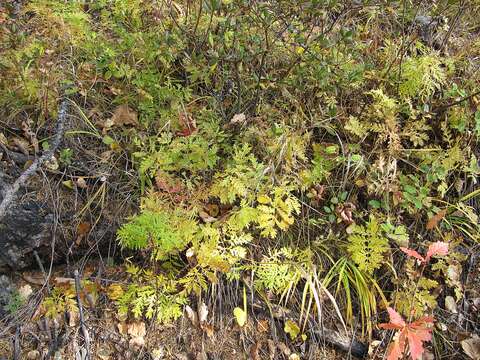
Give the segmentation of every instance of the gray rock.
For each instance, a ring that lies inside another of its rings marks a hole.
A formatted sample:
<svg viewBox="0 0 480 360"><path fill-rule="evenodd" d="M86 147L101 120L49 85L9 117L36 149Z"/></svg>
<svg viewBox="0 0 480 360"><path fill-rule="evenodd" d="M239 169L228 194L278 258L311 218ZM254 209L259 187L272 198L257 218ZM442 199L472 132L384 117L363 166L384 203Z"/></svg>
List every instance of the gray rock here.
<svg viewBox="0 0 480 360"><path fill-rule="evenodd" d="M51 239L51 231L53 223L53 216L49 210L42 204L32 199L20 202L19 197L12 203L4 218L0 220L0 272L4 271L8 268L18 270L29 266L35 263L32 251L43 248L45 249L49 248ZM0 171L0 202L3 198L3 190L6 185L5 179L1 177L1 169Z"/></svg>

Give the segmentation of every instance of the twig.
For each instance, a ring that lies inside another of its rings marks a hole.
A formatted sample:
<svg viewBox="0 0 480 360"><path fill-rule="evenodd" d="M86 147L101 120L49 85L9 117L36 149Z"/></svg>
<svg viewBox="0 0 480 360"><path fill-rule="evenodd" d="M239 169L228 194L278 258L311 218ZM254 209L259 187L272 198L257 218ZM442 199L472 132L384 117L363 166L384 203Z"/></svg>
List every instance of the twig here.
<svg viewBox="0 0 480 360"><path fill-rule="evenodd" d="M16 193L26 182L30 176L32 176L43 163L51 159L54 153L60 144L63 137L65 120L67 116L67 110L68 104L66 98L61 104L58 116L58 119L56 127L56 133L51 148L44 153L40 158L35 159L28 169L23 172L12 185L5 190L3 199L0 205L0 221L5 215L8 207L13 200Z"/></svg>
<svg viewBox="0 0 480 360"><path fill-rule="evenodd" d="M79 311L80 325L84 338L86 351L86 355L85 359L87 360L90 359L90 343L89 334L86 327L84 318L83 309L80 296L80 292L81 290L79 274L77 268L74 272L75 284L76 295Z"/></svg>
<svg viewBox="0 0 480 360"><path fill-rule="evenodd" d="M15 334L13 347L14 347L13 355L13 359L15 360L19 360L20 358L21 351L20 346L20 328L21 327L17 326Z"/></svg>
<svg viewBox="0 0 480 360"><path fill-rule="evenodd" d="M48 281L49 276L46 272L42 262L36 250L34 250L33 253L36 261L43 275L44 279L44 284L47 288L47 289L50 294L50 287Z"/></svg>

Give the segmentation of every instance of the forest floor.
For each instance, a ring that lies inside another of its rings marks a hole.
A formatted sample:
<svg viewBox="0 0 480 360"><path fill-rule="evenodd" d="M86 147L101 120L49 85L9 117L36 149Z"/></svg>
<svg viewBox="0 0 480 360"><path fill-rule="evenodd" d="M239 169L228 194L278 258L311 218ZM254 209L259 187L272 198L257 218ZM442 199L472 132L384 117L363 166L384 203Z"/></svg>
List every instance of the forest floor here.
<svg viewBox="0 0 480 360"><path fill-rule="evenodd" d="M4 0L0 4L0 358L5 359L254 359L480 359L480 187L480 4L479 0L385 1L96 0L92 1L36 0Z"/></svg>

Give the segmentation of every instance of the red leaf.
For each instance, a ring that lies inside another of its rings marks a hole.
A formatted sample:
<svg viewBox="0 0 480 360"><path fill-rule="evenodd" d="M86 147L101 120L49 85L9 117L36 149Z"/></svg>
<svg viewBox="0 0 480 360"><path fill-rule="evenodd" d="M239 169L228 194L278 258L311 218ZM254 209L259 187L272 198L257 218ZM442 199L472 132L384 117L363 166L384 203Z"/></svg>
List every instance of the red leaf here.
<svg viewBox="0 0 480 360"><path fill-rule="evenodd" d="M399 330L395 336L394 341L389 346L387 350L388 355L387 360L396 360L400 359L405 351L406 341L408 340L409 347L411 358L414 360L420 359L424 351L423 342L431 340L431 334L433 322L434 321L432 317L425 317L411 323L407 324L400 315L391 307L387 308L390 318L390 323L384 324L380 324L379 326L386 329L394 329Z"/></svg>
<svg viewBox="0 0 480 360"><path fill-rule="evenodd" d="M403 247L400 247L401 250L408 255L408 256L417 258L419 260L423 263L427 262L426 261L426 259L417 252L417 251Z"/></svg>
<svg viewBox="0 0 480 360"><path fill-rule="evenodd" d="M395 339L389 346L387 350L387 360L397 360L402 358L404 353L406 344L405 337L405 331L402 331L396 335Z"/></svg>
<svg viewBox="0 0 480 360"><path fill-rule="evenodd" d="M426 255L425 262L428 262L433 255L439 255L444 256L448 254L448 243L442 242L434 242L436 243L432 243L429 247Z"/></svg>
<svg viewBox="0 0 480 360"><path fill-rule="evenodd" d="M409 327L407 332L407 336L409 345L410 354L413 360L421 359L424 351L423 342L431 340L431 328L415 329Z"/></svg>

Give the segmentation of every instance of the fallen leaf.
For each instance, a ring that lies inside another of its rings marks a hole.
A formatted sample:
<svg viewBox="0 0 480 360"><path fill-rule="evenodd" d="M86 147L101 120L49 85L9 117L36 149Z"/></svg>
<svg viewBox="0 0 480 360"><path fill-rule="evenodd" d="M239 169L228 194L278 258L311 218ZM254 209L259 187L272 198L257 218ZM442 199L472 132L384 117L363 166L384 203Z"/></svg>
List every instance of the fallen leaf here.
<svg viewBox="0 0 480 360"><path fill-rule="evenodd" d="M285 322L284 331L289 335L292 340L295 340L299 334L300 333L300 329L298 325L293 321L292 320L288 320Z"/></svg>
<svg viewBox="0 0 480 360"><path fill-rule="evenodd" d="M77 235L78 237L82 237L88 234L91 228L91 226L89 222L82 222L78 224L77 229Z"/></svg>
<svg viewBox="0 0 480 360"><path fill-rule="evenodd" d="M199 215L202 220L206 223L211 223L216 221L218 219L216 218L211 216L206 212L202 210L200 212L199 210Z"/></svg>
<svg viewBox="0 0 480 360"><path fill-rule="evenodd" d="M170 175L165 172L161 171L158 171L155 177L155 181L157 188L161 191L163 191L171 194L174 193L178 193L182 191L183 190L183 186L180 180L174 178Z"/></svg>
<svg viewBox="0 0 480 360"><path fill-rule="evenodd" d="M29 154L28 147L29 149L29 142L26 140L22 138L18 138L14 137L12 141L19 151L20 150L24 155L28 156Z"/></svg>
<svg viewBox="0 0 480 360"><path fill-rule="evenodd" d="M285 356L289 356L291 354L291 350L287 347L285 343L281 342L280 341L277 345L278 348Z"/></svg>
<svg viewBox="0 0 480 360"><path fill-rule="evenodd" d="M427 252L425 260L428 263L431 257L431 256L435 255L444 256L448 254L448 251L449 247L448 243L442 242L439 241L431 244L428 249Z"/></svg>
<svg viewBox="0 0 480 360"><path fill-rule="evenodd" d="M269 352L269 357L271 360L275 359L276 351L276 346L274 341L270 339L267 340L267 341Z"/></svg>
<svg viewBox="0 0 480 360"><path fill-rule="evenodd" d="M198 320L197 315L192 308L188 305L186 305L185 310L187 314L188 319L189 319L194 326L197 326L198 324Z"/></svg>
<svg viewBox="0 0 480 360"><path fill-rule="evenodd" d="M201 324L206 322L207 321L208 313L208 309L205 303L202 302L199 307L198 312L198 317L199 321Z"/></svg>
<svg viewBox="0 0 480 360"><path fill-rule="evenodd" d="M29 360L33 360L40 359L40 354L38 350L32 350L27 353L27 359Z"/></svg>
<svg viewBox="0 0 480 360"><path fill-rule="evenodd" d="M80 317L78 311L69 311L68 314L68 325L71 327L75 327L78 325Z"/></svg>
<svg viewBox="0 0 480 360"><path fill-rule="evenodd" d="M446 310L450 311L451 313L456 314L457 312L457 306L455 300L452 296L446 296L445 301L445 306Z"/></svg>
<svg viewBox="0 0 480 360"><path fill-rule="evenodd" d="M420 255L417 251L408 248L402 247L400 247L400 250L404 252L406 254L411 257L413 257L419 260L423 263L425 263L426 262L424 257Z"/></svg>
<svg viewBox="0 0 480 360"><path fill-rule="evenodd" d="M428 230L434 229L439 223L446 215L447 213L447 209L443 209L429 219L427 223L426 228Z"/></svg>
<svg viewBox="0 0 480 360"><path fill-rule="evenodd" d="M29 297L33 292L32 287L28 284L22 286L18 289L18 293L22 299L27 300Z"/></svg>
<svg viewBox="0 0 480 360"><path fill-rule="evenodd" d="M213 325L205 323L201 324L201 329L206 333L209 338L212 338L214 334L214 329Z"/></svg>
<svg viewBox="0 0 480 360"><path fill-rule="evenodd" d="M247 313L242 309L238 307L236 307L233 312L234 315L239 326L242 327L245 325L247 318Z"/></svg>
<svg viewBox="0 0 480 360"><path fill-rule="evenodd" d="M180 131L177 132L177 135L186 137L189 136L197 130L196 123L196 122L192 115L187 113L188 112L183 112L179 113L179 120L178 120L180 127Z"/></svg>
<svg viewBox="0 0 480 360"><path fill-rule="evenodd" d="M84 177L80 177L76 180L76 184L79 188L83 189L86 189L88 186L87 185Z"/></svg>
<svg viewBox="0 0 480 360"><path fill-rule="evenodd" d="M250 359L253 360L261 360L261 358L259 354L259 351L261 347L262 341L258 341L250 347Z"/></svg>
<svg viewBox="0 0 480 360"><path fill-rule="evenodd" d="M470 359L476 360L480 360L480 338L476 336L475 336L468 339L461 341L461 345L464 352Z"/></svg>
<svg viewBox="0 0 480 360"><path fill-rule="evenodd" d="M124 322L119 322L117 325L118 332L122 335L126 335L128 331L128 327L126 323Z"/></svg>
<svg viewBox="0 0 480 360"><path fill-rule="evenodd" d="M113 354L113 350L108 347L101 347L97 350L96 355L102 360L109 360L111 355Z"/></svg>
<svg viewBox="0 0 480 360"><path fill-rule="evenodd" d="M235 114L230 121L230 124L234 124L243 123L246 121L246 117L244 113L238 113L240 114Z"/></svg>
<svg viewBox="0 0 480 360"><path fill-rule="evenodd" d="M21 276L28 282L32 284L39 285L44 285L45 281L45 277L44 277L43 273L38 272L36 273L26 274L26 273Z"/></svg>
<svg viewBox="0 0 480 360"><path fill-rule="evenodd" d="M107 291L107 295L109 298L110 299L114 301L119 299L120 298L121 298L124 293L123 287L119 284L112 284L108 286Z"/></svg>
<svg viewBox="0 0 480 360"><path fill-rule="evenodd" d="M127 326L128 328L127 333L131 336L135 338L137 337L141 337L145 336L146 332L146 327L144 322L136 321L131 323L130 322Z"/></svg>
<svg viewBox="0 0 480 360"><path fill-rule="evenodd" d="M257 326L257 331L261 333L265 333L268 332L269 328L269 321L266 319L262 319L258 321Z"/></svg>
<svg viewBox="0 0 480 360"><path fill-rule="evenodd" d="M74 184L72 180L65 180L67 181L63 181L62 184L63 185L68 188L68 189L73 190L74 186Z"/></svg>
<svg viewBox="0 0 480 360"><path fill-rule="evenodd" d="M57 170L59 167L58 161L57 160L55 156L52 156L51 158L45 161L45 167L50 170L53 171Z"/></svg>
<svg viewBox="0 0 480 360"><path fill-rule="evenodd" d="M128 125L137 126L139 125L138 120L137 113L126 105L119 105L115 110L111 119L111 126L124 126ZM106 124L110 126L110 123Z"/></svg>

